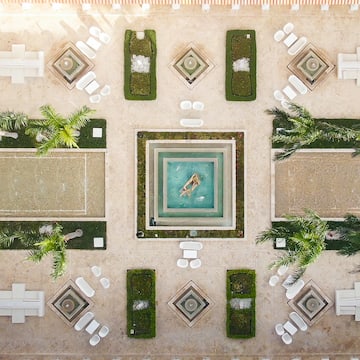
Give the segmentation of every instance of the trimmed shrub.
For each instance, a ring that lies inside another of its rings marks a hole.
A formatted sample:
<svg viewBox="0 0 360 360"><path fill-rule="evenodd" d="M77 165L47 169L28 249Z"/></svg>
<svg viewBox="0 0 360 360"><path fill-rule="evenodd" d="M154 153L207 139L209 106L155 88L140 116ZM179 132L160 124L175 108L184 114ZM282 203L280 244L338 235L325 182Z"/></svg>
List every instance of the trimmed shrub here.
<svg viewBox="0 0 360 360"><path fill-rule="evenodd" d="M228 270L226 280L227 310L226 330L228 338L250 338L255 336L256 321L255 312L256 302L255 304L256 292L256 275L254 270L244 269L238 270ZM249 305L241 309L241 307L235 308L230 304L236 300L241 303L241 299Z"/></svg>
<svg viewBox="0 0 360 360"><path fill-rule="evenodd" d="M229 30L226 35L226 100L233 101L250 101L256 99L256 47L255 30ZM246 70L234 71L233 67L233 63L240 59L248 59L249 63L249 71Z"/></svg>
<svg viewBox="0 0 360 360"><path fill-rule="evenodd" d="M144 30L145 35L144 39L136 39L136 31L126 30L125 34L124 51L124 91L125 99L130 100L152 100L156 99L156 34L154 30ZM148 73L131 72L131 60L133 55L149 57L150 59L150 72Z"/></svg>
<svg viewBox="0 0 360 360"><path fill-rule="evenodd" d="M156 336L156 312L155 301L156 297L155 292L155 270L147 269L136 269L127 271L127 333L128 337L137 338L152 338ZM141 304L146 304L146 306L141 306Z"/></svg>

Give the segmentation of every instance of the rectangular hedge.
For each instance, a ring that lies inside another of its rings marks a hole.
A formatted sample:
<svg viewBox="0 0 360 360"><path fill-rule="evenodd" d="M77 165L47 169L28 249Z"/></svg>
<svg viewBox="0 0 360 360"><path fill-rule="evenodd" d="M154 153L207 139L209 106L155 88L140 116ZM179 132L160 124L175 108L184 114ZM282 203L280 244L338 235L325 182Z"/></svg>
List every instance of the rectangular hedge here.
<svg viewBox="0 0 360 360"><path fill-rule="evenodd" d="M106 221L57 221L56 223L60 224L63 228L63 233L65 234L73 232L77 229L83 229L83 234L81 237L70 240L67 244L67 249L88 250L106 250ZM56 222L46 221L0 221L0 232L5 228L11 231L15 231L20 228L23 230L28 230L39 231L39 228L43 225L47 225ZM4 250L16 250L31 249L34 247L25 247L19 242L15 241L9 249L1 249ZM104 247L99 248L94 246L93 241L94 237L103 237L104 241Z"/></svg>
<svg viewBox="0 0 360 360"><path fill-rule="evenodd" d="M156 46L156 34L154 30L144 30L145 35L144 39L140 40L136 38L136 31L126 30L125 34L124 49L124 95L126 100L152 100L156 99L156 57L157 53ZM132 55L141 55L150 58L150 73L137 73L131 72L131 59Z"/></svg>
<svg viewBox="0 0 360 360"><path fill-rule="evenodd" d="M256 45L255 30L228 30L226 36L226 100L233 101L251 101L256 99ZM233 62L242 58L249 59L249 71L233 71Z"/></svg>
<svg viewBox="0 0 360 360"><path fill-rule="evenodd" d="M255 301L256 297L256 277L255 270L243 269L237 270L227 270L226 283L226 287L227 303L226 308L227 312L226 325L226 329L227 337L232 338L250 338L255 337L256 321L255 313L256 305ZM250 308L239 309L235 309L231 307L230 303L232 299L251 299L251 304Z"/></svg>
<svg viewBox="0 0 360 360"><path fill-rule="evenodd" d="M106 148L106 119L91 119L80 131L80 136L78 142L79 148ZM34 139L29 136L25 135L25 129L27 128L23 128L15 131L19 134L18 139L15 139L7 137L2 137L0 144L0 148L35 148L36 146ZM93 128L102 128L102 138L94 138L92 135Z"/></svg>
<svg viewBox="0 0 360 360"><path fill-rule="evenodd" d="M155 274L155 270L147 269L134 269L130 270L127 270L127 336L133 338L152 338L156 336L156 293L155 289L156 283ZM136 309L136 301L148 301L148 307L144 308Z"/></svg>

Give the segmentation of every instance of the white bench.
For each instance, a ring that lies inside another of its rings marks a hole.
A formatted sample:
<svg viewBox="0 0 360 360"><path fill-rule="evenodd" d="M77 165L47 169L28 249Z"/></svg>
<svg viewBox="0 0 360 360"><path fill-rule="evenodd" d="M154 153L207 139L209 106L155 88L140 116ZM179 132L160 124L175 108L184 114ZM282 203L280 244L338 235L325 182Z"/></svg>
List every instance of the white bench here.
<svg viewBox="0 0 360 360"><path fill-rule="evenodd" d="M92 71L90 71L87 73L79 79L76 83L76 88L79 90L84 90L84 88L90 84L90 83L96 79L96 74Z"/></svg>
<svg viewBox="0 0 360 360"><path fill-rule="evenodd" d="M307 93L308 90L306 86L298 77L294 75L290 75L288 79L290 83L299 93L303 95Z"/></svg>
<svg viewBox="0 0 360 360"><path fill-rule="evenodd" d="M181 119L180 121L180 125L184 127L201 127L203 124L204 123L202 119Z"/></svg>
<svg viewBox="0 0 360 360"><path fill-rule="evenodd" d="M90 321L94 318L94 314L91 312L86 312L76 323L74 326L75 330L77 331L81 331L86 325L90 323Z"/></svg>
<svg viewBox="0 0 360 360"><path fill-rule="evenodd" d="M307 41L307 38L305 37L300 37L295 43L288 48L288 54L293 56L300 52L302 48L306 45Z"/></svg>
<svg viewBox="0 0 360 360"><path fill-rule="evenodd" d="M303 280L301 279L299 279L292 285L288 288L286 292L286 296L289 300L294 298L300 291L304 286L305 284Z"/></svg>
<svg viewBox="0 0 360 360"><path fill-rule="evenodd" d="M182 241L184 242L180 242L180 249L187 250L201 250L203 247L202 243L194 241Z"/></svg>
<svg viewBox="0 0 360 360"><path fill-rule="evenodd" d="M285 95L291 100L293 100L297 95L295 91L294 92L293 88L288 85L282 90Z"/></svg>
<svg viewBox="0 0 360 360"><path fill-rule="evenodd" d="M307 324L305 323L303 319L299 314L295 312L291 312L289 315L290 319L296 324L301 331L306 331L308 328Z"/></svg>

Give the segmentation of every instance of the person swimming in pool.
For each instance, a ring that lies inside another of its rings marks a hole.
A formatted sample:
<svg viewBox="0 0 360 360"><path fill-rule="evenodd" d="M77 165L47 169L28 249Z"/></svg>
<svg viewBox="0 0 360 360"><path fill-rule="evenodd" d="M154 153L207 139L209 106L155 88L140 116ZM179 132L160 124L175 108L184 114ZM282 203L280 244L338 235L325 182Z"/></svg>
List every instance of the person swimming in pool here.
<svg viewBox="0 0 360 360"><path fill-rule="evenodd" d="M180 196L185 196L183 195L191 196L191 193L195 190L197 186L199 186L201 182L198 174L196 173L194 173L190 178L184 185L182 189L180 191Z"/></svg>

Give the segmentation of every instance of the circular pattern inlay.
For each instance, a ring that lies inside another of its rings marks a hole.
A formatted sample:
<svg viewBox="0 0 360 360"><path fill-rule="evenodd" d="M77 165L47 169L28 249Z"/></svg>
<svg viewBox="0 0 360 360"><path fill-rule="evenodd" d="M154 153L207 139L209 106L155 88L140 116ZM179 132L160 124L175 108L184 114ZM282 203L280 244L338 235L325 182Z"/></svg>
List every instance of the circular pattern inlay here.
<svg viewBox="0 0 360 360"><path fill-rule="evenodd" d="M309 58L306 62L306 67L311 71L315 71L319 68L320 64L318 59L314 58Z"/></svg>
<svg viewBox="0 0 360 360"><path fill-rule="evenodd" d="M316 310L318 308L319 304L318 300L313 297L310 297L310 298L306 300L305 306L308 310L312 312Z"/></svg>
<svg viewBox="0 0 360 360"><path fill-rule="evenodd" d="M65 299L61 304L61 307L65 310L63 311L69 312L73 311L75 307L75 302L73 300L69 299Z"/></svg>
<svg viewBox="0 0 360 360"><path fill-rule="evenodd" d="M72 58L70 57L63 57L65 58L61 59L60 64L59 64L62 69L66 71L72 69L74 62Z"/></svg>
<svg viewBox="0 0 360 360"><path fill-rule="evenodd" d="M198 306L198 302L194 299L191 298L186 300L184 306L187 311L192 312L196 310Z"/></svg>
<svg viewBox="0 0 360 360"><path fill-rule="evenodd" d="M193 56L189 56L184 59L184 67L188 70L194 70L196 67L198 62L197 61Z"/></svg>

